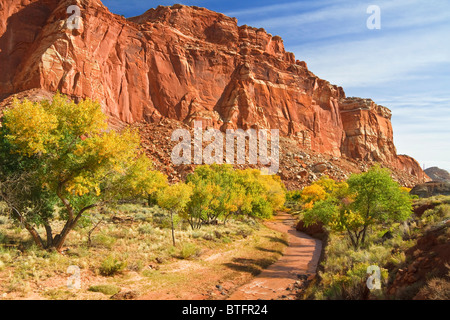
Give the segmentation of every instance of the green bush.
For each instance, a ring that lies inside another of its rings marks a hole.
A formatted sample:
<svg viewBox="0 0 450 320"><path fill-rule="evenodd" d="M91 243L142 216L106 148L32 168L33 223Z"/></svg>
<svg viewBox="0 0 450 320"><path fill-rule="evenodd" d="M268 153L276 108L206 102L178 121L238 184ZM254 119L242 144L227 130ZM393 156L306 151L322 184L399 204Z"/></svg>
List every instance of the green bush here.
<svg viewBox="0 0 450 320"><path fill-rule="evenodd" d="M127 264L125 261L121 261L111 255L110 255L103 261L99 269L101 275L106 276L112 276L118 273L120 273L126 268Z"/></svg>
<svg viewBox="0 0 450 320"><path fill-rule="evenodd" d="M88 291L93 292L103 293L103 294L111 296L116 294L120 292L121 290L122 289L114 285L94 285L96 286L91 286L88 290Z"/></svg>
<svg viewBox="0 0 450 320"><path fill-rule="evenodd" d="M423 218L427 219L431 219L431 222L439 221L443 219L448 218L450 217L450 205L448 204L443 204L431 209L427 210L422 217Z"/></svg>
<svg viewBox="0 0 450 320"><path fill-rule="evenodd" d="M103 234L98 234L93 237L93 244L97 246L101 246L106 248L111 249L116 242L117 240L116 238Z"/></svg>
<svg viewBox="0 0 450 320"><path fill-rule="evenodd" d="M191 243L184 243L180 251L180 257L183 259L187 259L195 257L199 255L200 253L200 249L195 245Z"/></svg>
<svg viewBox="0 0 450 320"><path fill-rule="evenodd" d="M137 213L134 217L134 218L136 221L149 222L151 221L151 218L146 214L141 213Z"/></svg>
<svg viewBox="0 0 450 320"><path fill-rule="evenodd" d="M0 232L0 244L3 244L7 242L7 237L3 234Z"/></svg>
<svg viewBox="0 0 450 320"><path fill-rule="evenodd" d="M162 229L170 229L171 227L171 219L169 215L170 214L159 212L154 214L152 220L155 225L156 226Z"/></svg>
<svg viewBox="0 0 450 320"><path fill-rule="evenodd" d="M402 264L406 261L406 256L404 252L399 252L394 254L390 257L388 262L392 263L394 266L398 266Z"/></svg>
<svg viewBox="0 0 450 320"><path fill-rule="evenodd" d="M0 225L4 225L8 223L9 222L9 218L6 216L0 216ZM1 207L0 209L1 211Z"/></svg>
<svg viewBox="0 0 450 320"><path fill-rule="evenodd" d="M144 224L140 226L139 227L138 229L139 233L144 234L152 234L154 233L154 229L152 225L150 224Z"/></svg>

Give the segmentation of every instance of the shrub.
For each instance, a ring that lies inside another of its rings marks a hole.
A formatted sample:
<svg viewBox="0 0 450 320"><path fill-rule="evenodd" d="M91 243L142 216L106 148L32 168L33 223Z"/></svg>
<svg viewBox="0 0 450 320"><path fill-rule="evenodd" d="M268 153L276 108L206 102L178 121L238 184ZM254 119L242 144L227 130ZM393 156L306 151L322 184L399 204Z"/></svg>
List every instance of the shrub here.
<svg viewBox="0 0 450 320"><path fill-rule="evenodd" d="M152 220L154 224L158 227L162 229L170 229L171 227L171 220L170 215L166 212L160 212L155 214L154 213Z"/></svg>
<svg viewBox="0 0 450 320"><path fill-rule="evenodd" d="M246 238L251 235L252 235L253 231L250 229L243 228L239 229L236 233L236 235L241 236L244 238Z"/></svg>
<svg viewBox="0 0 450 320"><path fill-rule="evenodd" d="M117 239L104 234L99 234L93 237L94 242L93 240L94 245L102 246L106 248L111 249L115 243Z"/></svg>
<svg viewBox="0 0 450 320"><path fill-rule="evenodd" d="M0 225L4 225L8 223L9 219L7 216L0 216ZM0 210L1 212L1 207Z"/></svg>
<svg viewBox="0 0 450 320"><path fill-rule="evenodd" d="M406 256L404 252L399 252L394 254L387 260L395 266L398 266L402 264L406 261Z"/></svg>
<svg viewBox="0 0 450 320"><path fill-rule="evenodd" d="M212 234L206 233L208 234L204 234L203 239L209 241L214 241L214 236Z"/></svg>
<svg viewBox="0 0 450 320"><path fill-rule="evenodd" d="M152 219L145 214L141 213L137 213L134 217L134 219L137 221L148 222L152 221L150 220Z"/></svg>
<svg viewBox="0 0 450 320"><path fill-rule="evenodd" d="M195 239L201 238L203 235L203 233L201 232L196 231L192 232L192 238Z"/></svg>
<svg viewBox="0 0 450 320"><path fill-rule="evenodd" d="M0 214L2 214L8 211L9 208L6 202L2 201L0 201Z"/></svg>
<svg viewBox="0 0 450 320"><path fill-rule="evenodd" d="M431 209L427 210L422 217L427 219L431 219L432 221L430 222L438 221L450 217L450 205L448 204L443 204Z"/></svg>
<svg viewBox="0 0 450 320"><path fill-rule="evenodd" d="M150 224L144 224L140 226L139 227L138 229L139 233L144 234L150 234L154 233L154 229L152 225Z"/></svg>
<svg viewBox="0 0 450 320"><path fill-rule="evenodd" d="M442 278L437 278L429 281L426 286L423 287L419 292L419 296L420 296L429 300L450 300L450 281Z"/></svg>
<svg viewBox="0 0 450 320"><path fill-rule="evenodd" d="M187 259L195 257L199 255L200 253L200 249L195 245L191 243L184 243L180 251L180 255L182 259Z"/></svg>
<svg viewBox="0 0 450 320"><path fill-rule="evenodd" d="M96 292L103 293L103 294L111 296L116 294L120 292L121 290L122 289L114 285L94 285L96 286L92 286L87 290L91 292Z"/></svg>
<svg viewBox="0 0 450 320"><path fill-rule="evenodd" d="M110 255L103 261L99 269L101 275L106 276L112 276L118 273L121 273L126 267L127 263L123 261L120 261L116 258Z"/></svg>
<svg viewBox="0 0 450 320"><path fill-rule="evenodd" d="M228 244L232 243L232 240L228 237L223 237L222 240L223 243Z"/></svg>
<svg viewBox="0 0 450 320"><path fill-rule="evenodd" d="M3 234L0 232L0 244L3 244L7 242L7 237Z"/></svg>

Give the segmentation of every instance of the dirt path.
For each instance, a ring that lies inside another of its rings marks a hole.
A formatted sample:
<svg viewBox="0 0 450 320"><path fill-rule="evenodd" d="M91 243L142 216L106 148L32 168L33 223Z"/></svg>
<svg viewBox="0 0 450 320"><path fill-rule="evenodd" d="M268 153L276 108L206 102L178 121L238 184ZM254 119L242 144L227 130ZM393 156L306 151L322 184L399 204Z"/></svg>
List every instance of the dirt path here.
<svg viewBox="0 0 450 320"><path fill-rule="evenodd" d="M322 242L307 235L296 231L295 226L295 218L288 214L284 213L280 213L274 221L267 223L267 226L278 231L288 233L288 240L289 244L282 258L272 265L249 283L239 288L232 294L228 298L228 300L268 300L292 297L295 287L301 286L306 279L310 279L315 275L322 248Z"/></svg>

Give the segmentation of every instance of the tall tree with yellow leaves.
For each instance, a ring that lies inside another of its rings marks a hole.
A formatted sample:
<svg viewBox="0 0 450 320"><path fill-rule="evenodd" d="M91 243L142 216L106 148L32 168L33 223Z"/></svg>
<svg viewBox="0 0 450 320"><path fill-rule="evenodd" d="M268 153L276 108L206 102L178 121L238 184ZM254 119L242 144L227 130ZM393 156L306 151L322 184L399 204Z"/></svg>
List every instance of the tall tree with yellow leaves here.
<svg viewBox="0 0 450 320"><path fill-rule="evenodd" d="M38 246L60 251L68 235L82 217L95 207L104 203L120 199L146 196L165 183L165 177L160 173L152 170L152 164L140 149L140 138L137 132L127 129L119 133L108 129L106 117L102 112L99 103L87 99L77 104L62 95L56 94L51 102L46 101L34 103L27 100L14 102L12 107L5 111L0 134L0 197L7 202L13 214L29 231ZM61 215L65 222L63 229L54 236L50 222L54 217L54 206L57 202L62 208ZM47 235L47 240L45 244L36 230L38 225L44 225ZM17 181L20 190L11 190L11 181Z"/></svg>

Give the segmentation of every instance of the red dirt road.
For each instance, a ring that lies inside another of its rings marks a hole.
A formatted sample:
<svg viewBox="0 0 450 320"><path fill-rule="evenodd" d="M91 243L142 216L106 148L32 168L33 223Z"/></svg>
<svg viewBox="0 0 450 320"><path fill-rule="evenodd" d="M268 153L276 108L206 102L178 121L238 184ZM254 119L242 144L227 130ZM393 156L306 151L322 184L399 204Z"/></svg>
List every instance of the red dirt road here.
<svg viewBox="0 0 450 320"><path fill-rule="evenodd" d="M295 228L295 219L291 215L284 213L277 215L274 221L267 223L267 226L277 231L288 233L288 237L289 247L287 247L282 258L272 265L249 283L239 288L232 294L228 298L228 300L268 300L286 298L292 295L292 289L295 283L300 280L300 276L311 278L315 275L322 250L322 242L307 235L299 232Z"/></svg>

